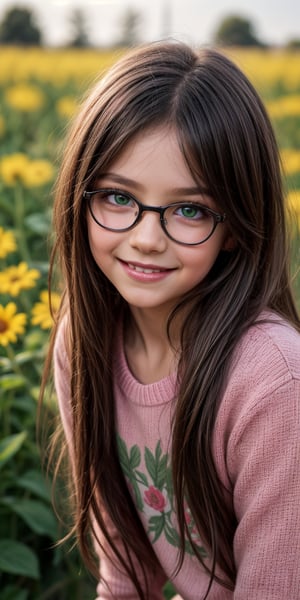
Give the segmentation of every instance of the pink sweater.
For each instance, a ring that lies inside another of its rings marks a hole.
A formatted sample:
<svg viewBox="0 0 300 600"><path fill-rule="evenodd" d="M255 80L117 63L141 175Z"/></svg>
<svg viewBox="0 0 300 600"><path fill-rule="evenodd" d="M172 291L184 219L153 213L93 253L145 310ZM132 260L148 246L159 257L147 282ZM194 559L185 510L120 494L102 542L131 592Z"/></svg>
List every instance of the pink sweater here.
<svg viewBox="0 0 300 600"><path fill-rule="evenodd" d="M214 582L208 600L296 600L300 598L300 337L289 325L272 323L253 326L242 339L236 351L229 380L218 413L213 441L214 459L220 479L232 496L238 524L234 539L234 553L237 570L237 580L234 592L230 592ZM149 385L140 384L129 371L121 343L118 354L115 358L115 395L121 464L142 522L156 552L161 568L151 583L151 600L163 599L161 589L166 579L171 579L183 600L201 600L204 596L209 579L188 548L180 573L173 578L173 572L177 557L176 515L173 508L173 495L170 477L170 418L174 407L175 374ZM61 415L67 439L72 444L68 364L61 328L55 347L55 379ZM100 582L97 588L98 599L136 600L136 594L128 578L99 552L102 574L107 583ZM194 540L202 547L187 506L186 516ZM118 533L114 530L114 538L118 541Z"/></svg>

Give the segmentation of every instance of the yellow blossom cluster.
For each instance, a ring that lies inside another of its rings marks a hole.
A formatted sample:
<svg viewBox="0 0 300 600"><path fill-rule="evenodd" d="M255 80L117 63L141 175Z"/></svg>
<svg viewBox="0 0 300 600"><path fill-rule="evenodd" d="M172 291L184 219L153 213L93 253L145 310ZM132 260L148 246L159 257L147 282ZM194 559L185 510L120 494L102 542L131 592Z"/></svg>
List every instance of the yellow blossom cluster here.
<svg viewBox="0 0 300 600"><path fill-rule="evenodd" d="M13 186L18 182L29 188L42 186L52 181L54 176L54 169L52 164L48 160L42 159L31 159L26 155L22 153L14 153L14 154L3 156L0 162L0 177L7 186Z"/></svg>
<svg viewBox="0 0 300 600"><path fill-rule="evenodd" d="M14 297L18 296L21 290L29 289L35 286L36 281L40 276L40 272L36 269L29 269L26 262L21 262L17 265L14 265L7 268L0 272L0 293L5 294L7 293Z"/></svg>
<svg viewBox="0 0 300 600"><path fill-rule="evenodd" d="M101 50L87 49L83 52L81 49L74 49L28 48L25 53L22 49L16 47L1 47L1 61L0 82L21 82L25 83L33 79L44 82L49 82L59 86L67 81L73 81L85 88L87 83L91 82L94 78L113 64L123 51L121 50Z"/></svg>
<svg viewBox="0 0 300 600"><path fill-rule="evenodd" d="M56 109L58 113L58 114L64 118L71 118L76 113L77 107L77 102L75 98L70 96L62 96L56 103Z"/></svg>
<svg viewBox="0 0 300 600"><path fill-rule="evenodd" d="M40 301L35 304L32 310L32 325L39 325L43 329L49 329L53 326L53 321L52 312L54 316L59 309L60 301L60 295L54 292L51 293L50 303L49 300L49 292L45 290L40 293Z"/></svg>
<svg viewBox="0 0 300 600"><path fill-rule="evenodd" d="M20 83L9 87L5 90L5 94L4 96L6 103L10 105L13 109L24 112L30 112L35 111L42 107L45 100L44 95L38 87L24 83Z"/></svg>
<svg viewBox="0 0 300 600"><path fill-rule="evenodd" d="M271 118L292 117L296 116L300 116L300 95L293 94L295 95L285 95L273 100L266 103L267 109Z"/></svg>
<svg viewBox="0 0 300 600"><path fill-rule="evenodd" d="M59 85L71 80L85 88L87 84L113 64L122 53L123 49L111 50L88 49L83 52L79 49L46 49L30 48L24 53L22 49L15 47L2 47L1 52L1 63L0 82L27 82L32 79L49 82ZM287 90L291 91L299 89L300 83L300 53L284 50L273 50L233 48L224 50L248 75L253 83L260 89L266 89L271 86L281 83Z"/></svg>
<svg viewBox="0 0 300 600"><path fill-rule="evenodd" d="M0 258L4 258L10 253L15 251L16 249L16 242L14 234L10 231L5 231L3 227L0 227Z"/></svg>
<svg viewBox="0 0 300 600"><path fill-rule="evenodd" d="M11 342L17 342L17 335L23 334L25 330L26 318L26 313L17 313L17 305L13 302L9 302L6 306L0 305L0 346L7 346Z"/></svg>
<svg viewBox="0 0 300 600"><path fill-rule="evenodd" d="M27 262L22 262L15 266L10 266L0 272L0 294L7 294L13 297L19 296L20 292L35 287L36 281L40 276L40 272L36 269L29 269ZM17 337L25 332L25 327L27 319L26 314L21 312L17 313L18 309L15 302L10 302L6 305L0 304L0 346L7 346L9 343L17 341ZM53 324L53 317L58 310L60 303L60 295L52 291L49 301L49 295L47 289L40 293L39 301L34 304L31 310L31 324L40 326L43 329L50 329ZM0 248L2 257L15 249L15 241L14 237L11 233L0 228Z"/></svg>
<svg viewBox="0 0 300 600"><path fill-rule="evenodd" d="M300 150L287 148L281 150L281 155L284 171L286 175L292 175L298 172L300 173Z"/></svg>
<svg viewBox="0 0 300 600"><path fill-rule="evenodd" d="M293 190L288 193L287 198L287 202L288 206L291 211L291 216L293 221L296 220L296 224L300 232L300 189L296 189L298 190Z"/></svg>
<svg viewBox="0 0 300 600"><path fill-rule="evenodd" d="M0 136L1 138L5 131L5 123L4 119L2 115L0 115Z"/></svg>
<svg viewBox="0 0 300 600"><path fill-rule="evenodd" d="M226 54L228 54L248 76L255 86L262 91L275 87L279 84L285 88L288 92L299 90L300 84L300 53L286 50L272 50L235 48L231 49L226 49Z"/></svg>

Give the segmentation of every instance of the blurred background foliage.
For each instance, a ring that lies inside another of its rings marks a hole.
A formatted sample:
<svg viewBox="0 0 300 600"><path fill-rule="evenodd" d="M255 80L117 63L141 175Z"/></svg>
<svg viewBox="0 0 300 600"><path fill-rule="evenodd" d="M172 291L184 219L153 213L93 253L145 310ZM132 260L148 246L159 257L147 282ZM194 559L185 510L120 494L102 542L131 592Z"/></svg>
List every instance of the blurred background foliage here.
<svg viewBox="0 0 300 600"><path fill-rule="evenodd" d="M95 583L85 571L76 551L69 545L55 546L56 540L66 532L53 511L51 497L51 481L46 478L41 467L41 454L36 435L37 403L42 367L52 325L47 288L49 253L51 246L51 217L52 193L68 123L76 112L81 97L90 83L110 66L127 46L138 41L139 14L133 10L124 12L120 34L112 48L98 49L90 47L84 20L78 11L72 12L72 34L66 48L42 48L42 34L30 10L15 8L7 12L0 26L0 193L0 505L0 600L90 599L94 596ZM263 97L274 125L282 156L287 204L291 210L293 249L292 265L295 293L300 304L299 257L300 206L300 57L297 40L291 40L286 48L272 50L259 41L251 23L233 15L222 22L216 30L215 39L248 75ZM50 433L55 428L56 408L55 397L50 394L44 410ZM52 295L53 310L59 306L60 289ZM173 592L170 585L165 591L166 598L172 597Z"/></svg>

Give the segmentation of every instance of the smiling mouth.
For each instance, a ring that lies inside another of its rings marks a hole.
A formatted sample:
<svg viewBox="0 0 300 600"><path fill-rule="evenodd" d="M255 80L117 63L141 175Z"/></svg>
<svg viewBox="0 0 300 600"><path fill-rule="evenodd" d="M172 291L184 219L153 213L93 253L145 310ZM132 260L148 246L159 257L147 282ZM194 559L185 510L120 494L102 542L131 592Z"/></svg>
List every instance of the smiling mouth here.
<svg viewBox="0 0 300 600"><path fill-rule="evenodd" d="M150 274L155 273L159 273L167 271L169 269L161 269L149 267L142 267L138 265L136 265L132 263L127 263L129 268L130 268L137 272L141 273Z"/></svg>

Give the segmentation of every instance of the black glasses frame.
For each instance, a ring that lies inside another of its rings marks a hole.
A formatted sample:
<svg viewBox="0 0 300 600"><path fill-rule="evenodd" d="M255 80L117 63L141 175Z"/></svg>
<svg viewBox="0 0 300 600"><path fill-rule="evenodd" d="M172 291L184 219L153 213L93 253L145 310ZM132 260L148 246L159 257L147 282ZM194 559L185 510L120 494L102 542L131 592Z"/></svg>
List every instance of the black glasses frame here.
<svg viewBox="0 0 300 600"><path fill-rule="evenodd" d="M190 246L199 245L207 241L213 234L218 224L224 222L226 218L226 214L219 213L209 208L198 203L188 201L184 202L180 201L163 206L147 206L143 204L131 194L123 192L122 193L132 199L137 204L138 210L137 216L132 224L125 228L118 229L105 226L98 221L93 212L91 206L91 200L92 196L101 193L121 193L121 190L109 188L101 188L96 190L83 192L83 198L87 199L90 213L93 219L98 225L104 229L115 232L125 232L134 228L140 220L144 212L157 212L160 216L160 223L163 230L167 237L178 244ZM214 221L214 225L211 232L205 239L200 242L195 242L191 243L187 242L182 242L174 238L168 231L166 225L167 221L164 217L166 210L172 207L183 206L195 206L201 208L212 216Z"/></svg>

